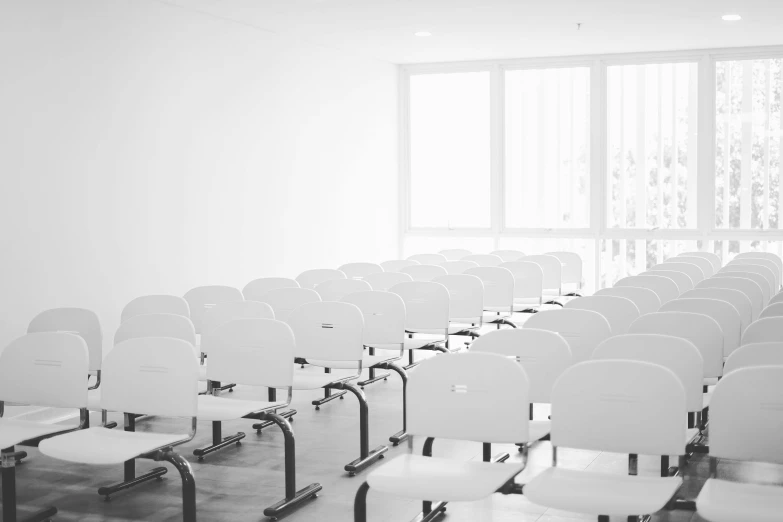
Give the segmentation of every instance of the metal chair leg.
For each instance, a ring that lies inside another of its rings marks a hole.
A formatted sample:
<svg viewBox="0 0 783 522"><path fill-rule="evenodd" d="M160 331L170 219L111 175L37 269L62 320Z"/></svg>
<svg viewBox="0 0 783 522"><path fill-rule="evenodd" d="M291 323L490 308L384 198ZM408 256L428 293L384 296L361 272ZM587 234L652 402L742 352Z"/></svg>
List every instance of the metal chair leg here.
<svg viewBox="0 0 783 522"><path fill-rule="evenodd" d="M369 409L364 392L352 384L347 382L338 382L327 386L334 389L349 391L357 397L360 407L360 457L345 465L345 469L351 477L384 457L384 453L389 450L387 446L382 445L370 451L369 448Z"/></svg>

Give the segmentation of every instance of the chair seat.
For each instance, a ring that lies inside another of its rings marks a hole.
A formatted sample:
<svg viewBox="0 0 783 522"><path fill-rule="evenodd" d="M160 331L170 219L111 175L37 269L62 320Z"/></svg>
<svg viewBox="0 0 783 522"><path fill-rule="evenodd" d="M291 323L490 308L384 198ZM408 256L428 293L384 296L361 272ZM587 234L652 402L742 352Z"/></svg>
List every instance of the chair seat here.
<svg viewBox="0 0 783 522"><path fill-rule="evenodd" d="M713 393L712 391L704 393L703 394L703 404L702 408L706 408L709 407Z"/></svg>
<svg viewBox="0 0 783 522"><path fill-rule="evenodd" d="M537 505L590 515L625 516L651 514L661 510L678 490L682 482L681 477L645 477L555 468L549 468L534 478L525 486L524 495Z"/></svg>
<svg viewBox="0 0 783 522"><path fill-rule="evenodd" d="M188 439L188 435L176 434L163 434L143 432L127 432L120 429L108 429L101 427L96 427L73 432L42 441L39 447L40 451L47 456L71 462L98 465L119 464L159 448Z"/></svg>
<svg viewBox="0 0 783 522"><path fill-rule="evenodd" d="M780 521L783 510L783 487L777 486L731 482L718 479L708 479L698 495L696 502L698 514L710 522L769 522Z"/></svg>
<svg viewBox="0 0 783 522"><path fill-rule="evenodd" d="M199 381L207 381L207 366L205 365L199 365L198 368L198 377Z"/></svg>
<svg viewBox="0 0 783 522"><path fill-rule="evenodd" d="M200 395L198 398L198 412L197 416L200 421L226 421L239 419L251 413L263 411L274 410L285 406L285 402L273 402L232 399L211 395Z"/></svg>
<svg viewBox="0 0 783 522"><path fill-rule="evenodd" d="M532 442L539 440L549 434L551 430L551 420L541 420L537 421L529 421L529 440Z"/></svg>
<svg viewBox="0 0 783 522"><path fill-rule="evenodd" d="M0 449L11 447L27 440L71 429L62 425L41 423L39 422L0 418Z"/></svg>
<svg viewBox="0 0 783 522"><path fill-rule="evenodd" d="M294 390L311 390L320 389L329 384L359 378L356 374L342 376L338 374L330 373L322 373L306 371L294 372L294 378L292 386ZM330 364L334 364L332 361Z"/></svg>
<svg viewBox="0 0 783 522"><path fill-rule="evenodd" d="M706 386L714 386L718 384L719 380L717 377L705 377L703 380L703 385Z"/></svg>
<svg viewBox="0 0 783 522"><path fill-rule="evenodd" d="M88 409L91 411L101 411L101 392L100 388L92 390L88 390Z"/></svg>
<svg viewBox="0 0 783 522"><path fill-rule="evenodd" d="M460 323L456 324L449 324L448 331L449 335L456 335L462 332L477 330L479 326L473 326L469 323ZM446 329L410 329L406 332L417 334L440 335L444 335ZM476 322L478 322L480 318L476 317Z"/></svg>
<svg viewBox="0 0 783 522"><path fill-rule="evenodd" d="M436 501L476 501L490 496L523 469L523 464L502 463L489 463L478 461L460 461L416 455L401 455L375 470L367 476L367 481L372 489L394 495L414 499L424 499Z"/></svg>
<svg viewBox="0 0 783 522"><path fill-rule="evenodd" d="M365 352L362 359L362 368L369 368L377 364L398 359L400 358L399 346L397 352L393 354L390 352L384 355L370 355ZM358 370L358 365L354 361L333 361L317 360L308 359L307 362L312 365L322 367L341 369L349 369Z"/></svg>

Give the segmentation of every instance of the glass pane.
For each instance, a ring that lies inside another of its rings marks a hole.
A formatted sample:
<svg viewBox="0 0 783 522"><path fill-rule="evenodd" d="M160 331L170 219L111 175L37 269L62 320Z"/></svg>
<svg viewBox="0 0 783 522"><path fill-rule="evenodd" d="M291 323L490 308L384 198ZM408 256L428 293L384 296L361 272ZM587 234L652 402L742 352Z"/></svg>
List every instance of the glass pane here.
<svg viewBox="0 0 783 522"><path fill-rule="evenodd" d="M490 76L488 72L414 75L410 79L410 163L411 173L410 196L411 227L439 227L446 228L469 227L489 228L491 224L490 202Z"/></svg>
<svg viewBox="0 0 783 522"><path fill-rule="evenodd" d="M589 109L590 101L589 86L590 80L589 67L508 71L505 75L505 219L507 228L585 228L589 226Z"/></svg>
<svg viewBox="0 0 783 522"><path fill-rule="evenodd" d="M715 240L708 249L719 256L723 264L725 264L732 260L737 254L748 252L771 252L783 258L783 242L779 241L739 240Z"/></svg>
<svg viewBox="0 0 783 522"><path fill-rule="evenodd" d="M782 170L780 155L782 146L781 91L783 87L782 60L777 59L716 62L716 227L726 229L779 229L778 214L780 198L779 184Z"/></svg>
<svg viewBox="0 0 783 522"><path fill-rule="evenodd" d="M611 287L620 279L627 276L637 275L673 256L684 252L701 250L702 242L698 240L679 240L657 239L649 240L615 239L615 240L601 240L601 274L599 284L599 288Z"/></svg>
<svg viewBox="0 0 783 522"><path fill-rule="evenodd" d="M607 68L608 148L608 225L617 228L655 228L664 229L696 227L696 179L697 85L698 67L696 63L613 66Z"/></svg>
<svg viewBox="0 0 783 522"><path fill-rule="evenodd" d="M493 247L494 241L492 237L456 237L407 235L403 241L403 259L411 255L426 253L437 253L442 250L449 249L466 249L474 253L488 253L495 249Z"/></svg>

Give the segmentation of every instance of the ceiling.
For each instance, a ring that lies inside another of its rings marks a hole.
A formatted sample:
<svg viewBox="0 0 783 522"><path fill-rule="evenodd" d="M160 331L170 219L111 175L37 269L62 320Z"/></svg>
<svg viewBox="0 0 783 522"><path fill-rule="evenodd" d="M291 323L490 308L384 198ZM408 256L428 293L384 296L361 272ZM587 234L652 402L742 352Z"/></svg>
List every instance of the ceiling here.
<svg viewBox="0 0 783 522"><path fill-rule="evenodd" d="M783 44L783 0L394 0L159 0L164 2L354 54L394 63L412 63L587 54L750 46ZM723 22L720 15L737 12L744 18L738 22ZM418 31L429 31L434 36L422 38L412 35Z"/></svg>

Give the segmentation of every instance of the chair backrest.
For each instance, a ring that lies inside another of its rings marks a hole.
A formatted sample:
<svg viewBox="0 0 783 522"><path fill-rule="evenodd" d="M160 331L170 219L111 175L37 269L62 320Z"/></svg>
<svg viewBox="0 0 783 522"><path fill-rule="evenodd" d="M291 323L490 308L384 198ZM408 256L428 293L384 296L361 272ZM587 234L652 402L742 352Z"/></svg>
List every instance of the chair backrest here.
<svg viewBox="0 0 783 522"><path fill-rule="evenodd" d="M697 298L715 299L730 303L740 314L741 324L740 328L741 332L752 322L752 306L749 298L742 292L738 290L729 288L710 288L700 287L683 293L680 297L684 299Z"/></svg>
<svg viewBox="0 0 783 522"><path fill-rule="evenodd" d="M413 281L400 283L392 287L389 291L398 295L403 299L406 309L406 328L411 330L430 329L442 329L447 330L449 326L449 307L450 299L448 290L441 283Z"/></svg>
<svg viewBox="0 0 783 522"><path fill-rule="evenodd" d="M474 254L463 257L462 260L467 261L472 261L476 263L481 267L496 267L504 262L502 258L496 255L490 254Z"/></svg>
<svg viewBox="0 0 783 522"><path fill-rule="evenodd" d="M751 273L762 277L750 277L758 282L764 291L765 303L776 293L775 289L777 284L775 273L769 268L765 266L743 263L741 260L737 262L732 262L722 268L716 275L723 273L733 273L748 274L749 278Z"/></svg>
<svg viewBox="0 0 783 522"><path fill-rule="evenodd" d="M399 272L407 274L415 281L431 281L437 277L444 275L448 275L446 269L439 265L427 265L424 264L402 268Z"/></svg>
<svg viewBox="0 0 783 522"><path fill-rule="evenodd" d="M410 256L407 259L411 261L415 261L423 265L438 265L448 260L444 255L440 254L418 254Z"/></svg>
<svg viewBox="0 0 783 522"><path fill-rule="evenodd" d="M715 274L713 275L712 279L728 277L738 277L753 280L759 287L762 294L761 309L768 303L771 296L770 284L766 277L750 270L750 269L755 267L739 265L731 265L723 268Z"/></svg>
<svg viewBox="0 0 783 522"><path fill-rule="evenodd" d="M411 260L390 260L380 263L385 272L399 272L403 268L420 264L422 264L417 261Z"/></svg>
<svg viewBox="0 0 783 522"><path fill-rule="evenodd" d="M722 264L720 257L718 255L711 252L694 251L692 252L684 252L674 257L700 257L708 260L712 264L713 268L713 272L717 272L721 268Z"/></svg>
<svg viewBox="0 0 783 522"><path fill-rule="evenodd" d="M461 259L464 257L472 254L471 250L463 249L444 249L439 252L439 254L444 256L448 261L456 261Z"/></svg>
<svg viewBox="0 0 783 522"><path fill-rule="evenodd" d="M124 341L115 346L106 356L103 367L103 381L101 387L101 407L106 410L128 413L174 417L197 417L198 379L198 361L193 355L193 347L185 341L168 337L139 337Z"/></svg>
<svg viewBox="0 0 783 522"><path fill-rule="evenodd" d="M364 321L362 312L357 306L346 302L316 302L305 304L293 311L287 320L293 331L296 343L296 356L324 361L361 361L363 354L363 333Z"/></svg>
<svg viewBox="0 0 783 522"><path fill-rule="evenodd" d="M387 291L396 284L403 282L408 282L413 281L413 278L407 274L399 272L382 272L384 273L371 274L363 278L364 281L368 282L374 291Z"/></svg>
<svg viewBox="0 0 783 522"><path fill-rule="evenodd" d="M445 275L435 278L432 282L444 285L449 292L449 320L462 323L480 323L483 317L484 303L484 285L480 279L474 275L458 274L454 275Z"/></svg>
<svg viewBox="0 0 783 522"><path fill-rule="evenodd" d="M738 254L734 258L735 260L740 259L762 259L770 261L774 263L778 268L778 273L783 275L783 260L776 254L768 252L747 252Z"/></svg>
<svg viewBox="0 0 783 522"><path fill-rule="evenodd" d="M766 317L757 320L750 324L744 332L742 336L741 343L743 345L751 343L766 342L776 342L783 341L783 317Z"/></svg>
<svg viewBox="0 0 783 522"><path fill-rule="evenodd" d="M541 266L543 273L543 286L544 290L554 290L561 291L562 279L562 262L555 256L544 254L538 255L528 255L519 259L519 261L535 262Z"/></svg>
<svg viewBox="0 0 783 522"><path fill-rule="evenodd" d="M734 265L756 265L766 267L771 271L775 281L773 291L773 295L779 292L781 284L781 275L780 266L774 261L768 258L748 257L739 258L735 258L727 264L727 266Z"/></svg>
<svg viewBox="0 0 783 522"><path fill-rule="evenodd" d="M729 356L724 365L724 376L732 371L747 367L762 366L783 366L783 341L776 342L761 342L742 345Z"/></svg>
<svg viewBox="0 0 783 522"><path fill-rule="evenodd" d="M513 308L515 280L513 273L506 268L497 266L495 267L481 267L468 269L465 273L480 278L484 286L484 307L488 309L490 308L500 308L507 307L510 314Z"/></svg>
<svg viewBox="0 0 783 522"><path fill-rule="evenodd" d="M79 308L56 308L44 311L35 316L28 325L27 333L54 332L63 332L76 334L83 338L87 345L89 353L89 371L96 371L101 369L103 357L103 337L100 322L96 314L90 310Z"/></svg>
<svg viewBox="0 0 783 522"><path fill-rule="evenodd" d="M275 319L274 311L270 305L264 302L244 300L246 301L225 302L217 305L206 312L204 318L204 332L209 333L219 326L234 319L247 318L270 319Z"/></svg>
<svg viewBox="0 0 783 522"><path fill-rule="evenodd" d="M695 288L721 288L738 290L745 294L751 304L751 321L755 320L759 315L763 307L763 295L761 287L755 281L742 277L717 277L713 276L697 284Z"/></svg>
<svg viewBox="0 0 783 522"><path fill-rule="evenodd" d="M759 461L783 464L783 438L780 433L780 429L783 424L783 387L783 366L745 368L734 371L724 377L714 389L710 405L710 457L750 461Z"/></svg>
<svg viewBox="0 0 783 522"><path fill-rule="evenodd" d="M767 305L760 314L759 318L783 316L783 302L778 302Z"/></svg>
<svg viewBox="0 0 783 522"><path fill-rule="evenodd" d="M204 323L204 315L207 309L215 306L220 303L240 301L245 298L240 291L236 288L228 286L215 285L195 287L184 294L184 299L188 302L190 309L190 318L195 328L197 334L205 333L203 329Z"/></svg>
<svg viewBox="0 0 783 522"><path fill-rule="evenodd" d="M508 249L491 251L490 254L495 255L499 257L505 262L511 262L518 261L520 258L525 256L524 252L518 250Z"/></svg>
<svg viewBox="0 0 783 522"><path fill-rule="evenodd" d="M609 338L597 347L593 354L592 359L613 359L641 361L660 365L669 369L677 376L684 387L686 394L686 407L689 412L700 412L703 408L703 359L697 347L687 339L667 335L655 334L627 334Z"/></svg>
<svg viewBox="0 0 783 522"><path fill-rule="evenodd" d="M339 270L335 269L323 268L325 269L315 269L307 270L299 274L296 278L296 280L302 288L314 289L318 284L335 279L346 279L346 274Z"/></svg>
<svg viewBox="0 0 783 522"><path fill-rule="evenodd" d="M336 279L322 282L315 287L315 291L321 296L321 301L339 301L347 295L356 292L372 290L372 286L366 281L358 279Z"/></svg>
<svg viewBox="0 0 783 522"><path fill-rule="evenodd" d="M645 275L631 276L620 279L615 284L616 287L626 286L646 288L654 291L659 298L662 304L678 297L681 293L679 288L675 281L667 276L647 274Z"/></svg>
<svg viewBox="0 0 783 522"><path fill-rule="evenodd" d="M689 277L692 284L695 284L705 279L705 275L702 269L697 265L693 263L679 261L675 258L663 262L650 268L649 271L655 272L658 271L678 271L684 273Z"/></svg>
<svg viewBox="0 0 783 522"><path fill-rule="evenodd" d="M629 333L638 334L659 334L680 337L688 340L696 346L700 353L704 362L703 377L712 378L721 376L723 363L723 333L719 325L713 318L706 315L687 312L672 311L670 312L659 312L643 315L630 326Z"/></svg>
<svg viewBox="0 0 783 522"><path fill-rule="evenodd" d="M714 265L709 260L704 257L699 256L682 255L666 259L664 262L688 263L693 264L699 267L706 278L710 277L717 271Z"/></svg>
<svg viewBox="0 0 783 522"><path fill-rule="evenodd" d="M731 304L723 300L704 298L678 298L663 305L659 311L663 312L678 311L696 313L710 316L719 324L723 333L723 357L727 356L739 346L742 330L742 321L738 310Z"/></svg>
<svg viewBox="0 0 783 522"><path fill-rule="evenodd" d="M439 265L446 270L448 274L460 274L464 273L467 269L478 267L479 265L473 261L459 260L453 261L447 261Z"/></svg>
<svg viewBox="0 0 783 522"><path fill-rule="evenodd" d="M366 291L353 293L344 297L341 301L353 304L360 309L364 317L363 341L364 345L391 345L400 345L401 348L404 343L405 337L406 308L402 297L394 293L382 291Z"/></svg>
<svg viewBox="0 0 783 522"><path fill-rule="evenodd" d="M551 399L551 392L555 381L573 362L570 348L567 341L556 332L528 328L495 330L481 336L473 342L470 349L471 353L480 353L485 352L503 355L520 363L525 370L529 381L529 398L532 403L549 403Z"/></svg>
<svg viewBox="0 0 783 522"><path fill-rule="evenodd" d="M562 263L561 278L563 284L573 284L582 285L582 277L583 263L581 258L577 253L565 251L555 251L553 252L548 252L547 255L551 255L559 259Z"/></svg>
<svg viewBox="0 0 783 522"><path fill-rule="evenodd" d="M783 302L783 291L782 291L780 292L779 292L773 296L771 298L768 304L776 304L782 302Z"/></svg>
<svg viewBox="0 0 783 522"><path fill-rule="evenodd" d="M569 344L574 362L581 362L590 358L596 346L612 335L609 323L600 313L590 310L564 309L541 311L535 314L523 324L523 328L533 328L547 330L559 333Z"/></svg>
<svg viewBox="0 0 783 522"><path fill-rule="evenodd" d="M565 308L570 309L590 310L600 313L608 322L611 329L612 335L619 335L627 333L629 327L640 315L638 307L629 298L606 295L594 295L577 298L569 301L565 304Z"/></svg>
<svg viewBox="0 0 783 522"><path fill-rule="evenodd" d="M543 291L543 270L538 263L526 261L513 261L501 264L500 267L508 269L514 277L514 299L542 299Z"/></svg>
<svg viewBox="0 0 783 522"><path fill-rule="evenodd" d="M288 287L290 288L279 288L268 292L264 295L263 302L269 304L272 308L274 312L274 316L276 320L286 321L293 310L305 304L322 301L320 296L314 289Z"/></svg>
<svg viewBox="0 0 783 522"><path fill-rule="evenodd" d="M180 315L170 314L145 314L130 318L119 326L114 335L114 346L129 339L149 337L164 337L180 339L188 343L195 351L196 341L196 333L192 322L187 318Z"/></svg>
<svg viewBox="0 0 783 522"><path fill-rule="evenodd" d="M86 376L89 370L89 351L85 340L78 335L70 333L48 332L27 334L14 340L0 352L0 401L14 402L39 406L71 408L87 408L87 387Z"/></svg>
<svg viewBox="0 0 783 522"><path fill-rule="evenodd" d="M248 283L242 290L243 295L246 300L257 301L262 301L265 294L270 291L279 288L300 287L299 283L295 279L276 277L269 277L256 279Z"/></svg>
<svg viewBox="0 0 783 522"><path fill-rule="evenodd" d="M379 264L366 262L355 262L344 264L337 269L341 271L350 279L361 278L371 274L383 272L384 270Z"/></svg>
<svg viewBox="0 0 783 522"><path fill-rule="evenodd" d="M646 362L623 360L592 360L577 364L567 369L555 384L552 397L551 445L589 450L654 455L683 455L685 450L686 410L686 392L678 377L670 370L662 366Z"/></svg>
<svg viewBox="0 0 783 522"><path fill-rule="evenodd" d="M209 363L206 368L208 380L255 386L264 386L276 388L292 387L295 344L293 331L286 322L265 318L237 318L222 324L206 335L204 340L212 347L209 356Z"/></svg>
<svg viewBox="0 0 783 522"><path fill-rule="evenodd" d="M408 409L407 430L411 435L422 435L430 437L494 443L510 443L528 440L528 379L522 366L503 356L487 353L459 353L425 359L410 375L407 385L408 399L417 407Z"/></svg>
<svg viewBox="0 0 783 522"><path fill-rule="evenodd" d="M660 268L655 271L646 271L639 274L640 276L651 275L667 277L673 280L676 284L680 293L694 288L694 282L687 274L681 271Z"/></svg>
<svg viewBox="0 0 783 522"><path fill-rule="evenodd" d="M630 300L635 304L641 315L658 311L661 305L661 301L656 292L648 288L627 286L621 286L602 289L597 291L594 295L599 296L616 296L625 298Z"/></svg>
<svg viewBox="0 0 783 522"><path fill-rule="evenodd" d="M190 311L188 303L184 298L173 295L145 295L133 299L124 307L121 313L121 322L123 322L131 317L146 314L163 313L181 315L190 318Z"/></svg>

